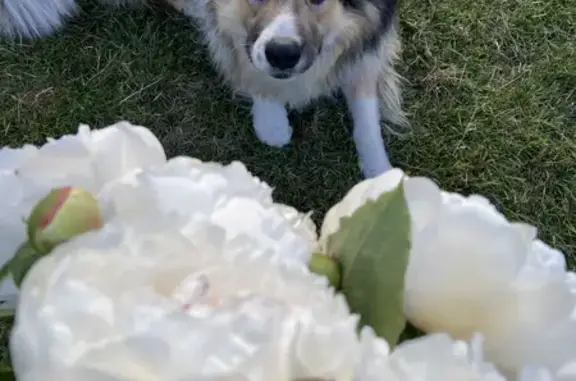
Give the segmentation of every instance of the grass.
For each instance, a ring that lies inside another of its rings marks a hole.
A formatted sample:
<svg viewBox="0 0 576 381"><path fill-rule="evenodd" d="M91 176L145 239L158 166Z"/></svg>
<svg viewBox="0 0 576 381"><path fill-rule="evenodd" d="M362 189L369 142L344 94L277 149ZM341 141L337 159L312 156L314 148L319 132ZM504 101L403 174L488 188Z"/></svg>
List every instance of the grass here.
<svg viewBox="0 0 576 381"><path fill-rule="evenodd" d="M387 138L393 164L413 175L431 176L446 190L483 194L496 203L510 219L529 222L539 228L541 237L573 259L576 255L576 44L576 10L570 0L483 0L407 0L402 4L401 27L405 49L400 70L407 79L406 104L415 130L409 138ZM257 175L276 187L276 199L304 210L314 209L318 218L360 179L354 148L346 127L349 123L343 104L325 102L293 117L295 137L290 146L280 151L260 144L253 135L246 106L232 100L229 89L220 83L193 28L185 18L156 9L115 12L104 8L91 7L54 37L35 42L15 43L0 40L0 140L3 145L21 145L25 142L40 143L47 137L75 132L80 121L98 128L123 119L149 127L159 136L170 156L183 154L216 161L242 160Z"/></svg>

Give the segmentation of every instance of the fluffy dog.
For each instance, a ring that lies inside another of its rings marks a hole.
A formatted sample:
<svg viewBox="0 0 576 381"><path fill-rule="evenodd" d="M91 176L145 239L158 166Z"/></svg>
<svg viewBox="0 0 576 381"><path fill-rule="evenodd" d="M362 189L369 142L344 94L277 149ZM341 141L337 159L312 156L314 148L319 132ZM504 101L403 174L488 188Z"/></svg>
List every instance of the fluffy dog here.
<svg viewBox="0 0 576 381"><path fill-rule="evenodd" d="M353 136L364 175L370 178L391 168L382 135L381 121L388 127L408 125L401 106L400 79L393 67L401 49L396 24L397 0L164 0L194 20L203 33L215 65L236 92L248 96L253 102L252 109L254 130L259 140L271 146L280 147L290 142L292 132L286 109L305 107L317 98L341 91L345 97L353 123ZM0 33L10 36L39 37L50 34L60 26L65 18L75 12L77 7L75 0L0 0ZM99 0L111 4L144 2L146 0Z"/></svg>

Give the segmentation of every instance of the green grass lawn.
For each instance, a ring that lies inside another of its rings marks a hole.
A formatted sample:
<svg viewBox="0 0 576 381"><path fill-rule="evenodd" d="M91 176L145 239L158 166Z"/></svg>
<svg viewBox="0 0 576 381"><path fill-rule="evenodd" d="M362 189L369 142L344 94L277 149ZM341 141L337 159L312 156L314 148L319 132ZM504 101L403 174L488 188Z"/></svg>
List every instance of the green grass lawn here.
<svg viewBox="0 0 576 381"><path fill-rule="evenodd" d="M405 49L400 70L407 80L406 106L415 129L409 138L388 137L392 163L411 174L433 177L444 189L465 193L481 193L495 202L510 218L536 224L545 240L571 256L576 255L576 9L570 0L482 0L407 0L402 3L401 26ZM278 150L264 146L253 136L248 108L232 99L229 89L220 83L192 25L183 17L156 9L117 12L92 7L53 37L25 44L0 41L0 140L3 145L21 145L26 142L41 143L46 137L75 132L80 122L99 128L123 119L151 128L162 141L169 155L187 155L224 162L239 158L257 175L275 187L277 200L305 210L314 209L318 218L361 178L348 128L349 122L343 104L325 102L292 117L296 137L286 149Z"/></svg>

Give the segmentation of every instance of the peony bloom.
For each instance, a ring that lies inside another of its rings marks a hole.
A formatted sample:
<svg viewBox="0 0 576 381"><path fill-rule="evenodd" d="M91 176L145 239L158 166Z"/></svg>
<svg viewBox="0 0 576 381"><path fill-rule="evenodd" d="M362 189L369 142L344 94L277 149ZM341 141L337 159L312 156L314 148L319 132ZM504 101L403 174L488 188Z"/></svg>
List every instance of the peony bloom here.
<svg viewBox="0 0 576 381"><path fill-rule="evenodd" d="M222 245L242 246L256 256L267 253L273 254L278 260L295 261L302 264L307 264L316 242L315 226L309 217L288 206L274 203L271 188L250 173L242 163L236 162L226 165L201 161L185 157L177 157L168 161L165 165L133 172L108 185L99 195L105 220L126 223L151 218L157 215L168 216L179 223L181 232L186 236L204 240L206 245L216 245L215 250L226 251ZM256 241L258 246L248 249ZM213 230L213 225L222 228Z"/></svg>
<svg viewBox="0 0 576 381"><path fill-rule="evenodd" d="M364 181L354 187L339 204L335 205L328 213L322 227L320 247L325 249L327 237L338 229L340 217L351 214L368 199L373 199L404 181L405 193L412 221L410 260L406 276L405 303L405 314L413 324L426 332L446 332L458 339L469 340L476 331L484 335L486 356L510 375L516 375L526 366L547 367L554 373L576 359L576 317L574 312L576 304L576 282L574 273L566 271L565 256L536 239L536 228L525 224L509 222L485 197L474 195L468 197L441 191L429 178L407 177L397 168L374 179Z"/></svg>
<svg viewBox="0 0 576 381"><path fill-rule="evenodd" d="M168 381L217 379L222 380L290 380L315 378L346 381L353 376L360 352L360 343L356 334L357 316L350 314L344 298L326 286L326 280L309 272L304 265L276 266L267 256L255 257L244 249L249 236L236 237L223 245L181 235L170 221L143 220L134 225L109 224L99 231L87 233L59 246L49 255L39 260L24 281L10 345L14 370L19 381L45 380L50 381L80 380L91 381L117 380ZM215 246L231 252L214 251ZM260 241L254 240L252 247L257 247Z"/></svg>
<svg viewBox="0 0 576 381"><path fill-rule="evenodd" d="M506 381L492 366L482 362L480 342L473 347L440 334L402 343L390 355L388 344L367 328L356 334L358 317L350 314L344 298L326 286L326 280L309 273L304 265L277 266L267 257L255 257L232 242L221 247L235 251L234 255L214 250L215 245L198 244L194 237L184 237L170 221L142 220L137 224L123 226L111 223L98 231L87 233L61 245L34 265L24 282L10 344L13 366L18 380L75 381L140 380L144 381L217 380L284 381L311 379L346 381Z"/></svg>
<svg viewBox="0 0 576 381"><path fill-rule="evenodd" d="M148 129L125 122L120 122L100 130L90 130L88 126L80 125L77 135L67 135L57 139L49 139L47 143L40 147L26 145L19 149L7 148L0 148L0 209L3 213L0 217L0 263L4 263L12 257L18 248L26 239L26 231L24 219L28 217L36 202L42 198L54 187L73 186L85 189L95 194L107 183L137 168L163 164L167 159L160 143ZM0 299L13 302L18 292L11 279L6 279L0 288Z"/></svg>

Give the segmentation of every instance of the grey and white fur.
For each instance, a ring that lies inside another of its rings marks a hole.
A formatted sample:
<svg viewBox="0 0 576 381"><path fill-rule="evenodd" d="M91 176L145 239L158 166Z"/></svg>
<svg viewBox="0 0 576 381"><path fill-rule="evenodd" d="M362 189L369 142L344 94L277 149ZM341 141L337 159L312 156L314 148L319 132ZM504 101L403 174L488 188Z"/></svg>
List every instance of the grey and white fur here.
<svg viewBox="0 0 576 381"><path fill-rule="evenodd" d="M322 97L341 91L345 97L353 123L353 137L357 150L362 171L366 177L373 177L391 168L382 133L381 122L386 127L407 127L408 123L402 110L400 79L394 68L401 46L396 24L397 0L164 0L194 20L204 36L214 64L236 93L243 94L252 100L253 127L258 139L271 146L282 147L291 141L292 132L287 113L290 108L299 109ZM9 37L39 38L54 33L66 19L78 11L76 0L0 0L0 33ZM147 0L98 0L116 6L126 3L142 3Z"/></svg>

